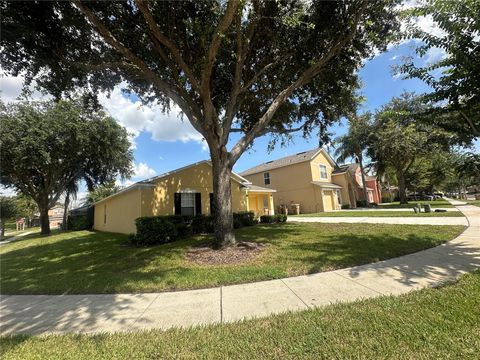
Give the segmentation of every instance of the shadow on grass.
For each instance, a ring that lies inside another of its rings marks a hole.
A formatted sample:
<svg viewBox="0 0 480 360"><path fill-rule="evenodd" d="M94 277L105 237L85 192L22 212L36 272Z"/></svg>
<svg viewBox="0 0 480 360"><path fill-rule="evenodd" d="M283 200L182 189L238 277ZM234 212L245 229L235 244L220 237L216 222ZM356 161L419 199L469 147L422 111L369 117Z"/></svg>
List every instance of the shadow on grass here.
<svg viewBox="0 0 480 360"><path fill-rule="evenodd" d="M168 283L176 279L197 275L198 268L190 268L182 263L185 250L199 241L205 241L205 237L198 237L152 248L127 248L122 245L128 237L118 234L79 232L61 234L66 238L49 243L50 238L42 238L40 242L26 248L13 250L2 255L2 292L13 293L15 288L21 289L23 293L33 292L38 294L42 288L39 283L44 284L45 293L89 292L92 288L97 292L114 292L119 288L128 290L128 284L148 280ZM268 243L277 252L270 262L304 267L310 273L379 261L375 264L358 266L349 269L349 276L355 280L373 272L383 278L389 277L394 282L414 287L420 278L442 276L455 277L466 270L480 266L480 244L469 241L454 241L435 248L421 250L438 245L441 241L432 236L411 234L406 237L365 234L346 233L328 235L333 227L324 225L308 228L312 231L317 231L322 240L311 240L307 243L302 240L305 227L287 224L267 226L263 225L243 229L237 233L240 240ZM90 295L65 295L56 296L3 296L0 304L1 330L7 333L38 333L48 331L88 331L101 323L106 327L117 326L128 330L156 295L152 294L137 294L132 297L120 294ZM416 251L420 252L387 261L382 260ZM398 270L398 275L391 277L391 268ZM149 268L155 259L154 268ZM157 270L156 264L163 264Z"/></svg>

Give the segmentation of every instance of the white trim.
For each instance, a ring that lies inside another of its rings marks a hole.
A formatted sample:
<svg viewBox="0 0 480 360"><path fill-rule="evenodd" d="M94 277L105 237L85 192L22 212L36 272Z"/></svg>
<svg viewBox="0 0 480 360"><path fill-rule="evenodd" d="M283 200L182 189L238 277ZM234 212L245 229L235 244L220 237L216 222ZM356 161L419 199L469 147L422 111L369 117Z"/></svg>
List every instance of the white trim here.
<svg viewBox="0 0 480 360"><path fill-rule="evenodd" d="M155 185L153 184L135 183L111 195L96 202L91 205L94 206L103 202L109 199L128 191L133 190L137 188L148 188L155 187Z"/></svg>

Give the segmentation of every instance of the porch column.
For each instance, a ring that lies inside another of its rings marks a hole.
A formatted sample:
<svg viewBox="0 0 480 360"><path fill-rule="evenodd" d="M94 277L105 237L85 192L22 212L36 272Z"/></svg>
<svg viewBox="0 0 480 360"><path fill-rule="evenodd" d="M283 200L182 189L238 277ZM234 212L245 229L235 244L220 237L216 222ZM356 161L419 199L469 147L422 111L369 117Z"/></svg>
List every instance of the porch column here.
<svg viewBox="0 0 480 360"><path fill-rule="evenodd" d="M275 214L274 207L273 196L272 194L268 194L269 198L269 209L270 207L269 211L270 215L274 215Z"/></svg>

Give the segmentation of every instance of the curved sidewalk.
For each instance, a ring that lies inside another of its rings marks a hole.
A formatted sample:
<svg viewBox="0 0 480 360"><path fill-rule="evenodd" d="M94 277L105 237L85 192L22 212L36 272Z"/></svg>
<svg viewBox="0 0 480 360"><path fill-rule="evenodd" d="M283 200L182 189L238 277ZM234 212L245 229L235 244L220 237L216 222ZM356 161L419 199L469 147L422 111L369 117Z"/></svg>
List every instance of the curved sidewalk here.
<svg viewBox="0 0 480 360"><path fill-rule="evenodd" d="M434 285L480 267L480 208L468 205L458 206L470 222L470 227L454 240L440 246L416 253L376 263L310 275L255 283L179 292L138 294L86 295L59 295L55 296L39 295L22 295L2 296L0 306L1 335L15 333L41 334L73 332L83 333L119 331L133 331L156 328L166 329L171 327L228 322L292 310L300 310L335 303L394 294L402 294L417 289Z"/></svg>

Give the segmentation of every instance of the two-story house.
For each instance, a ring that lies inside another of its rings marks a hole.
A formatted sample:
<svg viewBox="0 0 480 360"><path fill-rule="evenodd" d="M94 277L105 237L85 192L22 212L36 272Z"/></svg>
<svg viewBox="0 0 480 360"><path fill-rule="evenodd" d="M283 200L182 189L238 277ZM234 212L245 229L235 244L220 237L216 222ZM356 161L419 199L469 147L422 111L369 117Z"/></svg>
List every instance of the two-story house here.
<svg viewBox="0 0 480 360"><path fill-rule="evenodd" d="M311 213L336 210L340 209L342 204L347 205L352 208L356 206L356 187L354 179L348 171L336 172L337 165L327 152L323 149L316 148L312 150L299 153L276 160L264 163L245 171L240 175L256 185L277 190L273 195L275 204L289 207L294 204L299 204L301 213Z"/></svg>

